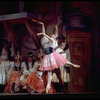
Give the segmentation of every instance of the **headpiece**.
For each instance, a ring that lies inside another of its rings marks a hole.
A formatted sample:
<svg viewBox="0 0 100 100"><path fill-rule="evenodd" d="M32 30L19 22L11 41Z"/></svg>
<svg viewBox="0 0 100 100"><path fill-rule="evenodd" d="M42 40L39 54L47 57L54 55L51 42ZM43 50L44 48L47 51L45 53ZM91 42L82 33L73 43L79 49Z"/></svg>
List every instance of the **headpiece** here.
<svg viewBox="0 0 100 100"><path fill-rule="evenodd" d="M33 52L29 52L25 55L28 57L33 57L33 55L34 57Z"/></svg>

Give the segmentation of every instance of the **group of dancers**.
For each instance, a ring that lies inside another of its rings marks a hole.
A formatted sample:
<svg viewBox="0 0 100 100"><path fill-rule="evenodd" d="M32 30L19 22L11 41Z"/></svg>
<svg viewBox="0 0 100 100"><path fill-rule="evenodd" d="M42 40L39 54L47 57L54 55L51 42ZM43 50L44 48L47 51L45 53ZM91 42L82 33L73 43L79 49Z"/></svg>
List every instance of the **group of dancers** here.
<svg viewBox="0 0 100 100"><path fill-rule="evenodd" d="M27 58L27 60L26 61L22 61L22 59L18 51L17 54L14 55L13 60L10 64L11 65L13 70L8 82L7 83L5 87L4 92L9 93L13 93L18 92L22 89L26 89L29 93L55 93L56 91L54 86L52 82L52 77L54 72L59 80L59 83L61 87L63 93L68 93L68 92L65 87L63 80L62 80L60 68L63 67L64 67L65 64L68 64L77 68L78 68L81 66L79 65L74 64L67 60L65 56L64 57L64 53L63 49L60 48L58 44L58 29L57 25L54 25L54 29L55 29L54 33L50 36L48 36L45 32L45 28L44 23L43 23L39 21L34 21L37 23L42 25L42 31L41 33L37 33L37 35L40 39L41 45L42 48L39 49L37 55L37 59L35 62L33 59L34 56L32 52L28 52L26 56ZM63 48L64 48L66 44L64 41L62 44Z"/></svg>

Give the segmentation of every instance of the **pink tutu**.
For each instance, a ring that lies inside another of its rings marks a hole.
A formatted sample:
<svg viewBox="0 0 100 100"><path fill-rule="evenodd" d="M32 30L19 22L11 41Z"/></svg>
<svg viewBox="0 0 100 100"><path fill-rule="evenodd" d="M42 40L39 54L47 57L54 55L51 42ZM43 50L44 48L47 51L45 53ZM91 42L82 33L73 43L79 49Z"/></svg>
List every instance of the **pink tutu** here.
<svg viewBox="0 0 100 100"><path fill-rule="evenodd" d="M54 51L54 52L48 55L45 55L42 61L41 65L40 70L45 71L50 71L56 69L54 68L58 68L61 67L67 63L67 59L66 59L60 54Z"/></svg>

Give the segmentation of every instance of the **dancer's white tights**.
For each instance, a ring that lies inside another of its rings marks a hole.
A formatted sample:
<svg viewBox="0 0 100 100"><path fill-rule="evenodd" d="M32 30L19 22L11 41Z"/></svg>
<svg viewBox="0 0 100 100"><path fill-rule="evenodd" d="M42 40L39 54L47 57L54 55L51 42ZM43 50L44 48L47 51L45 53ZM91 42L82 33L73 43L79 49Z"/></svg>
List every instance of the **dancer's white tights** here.
<svg viewBox="0 0 100 100"><path fill-rule="evenodd" d="M52 78L52 71L49 71L48 73L48 77L46 89L46 93L48 93L48 91L51 87L50 86Z"/></svg>

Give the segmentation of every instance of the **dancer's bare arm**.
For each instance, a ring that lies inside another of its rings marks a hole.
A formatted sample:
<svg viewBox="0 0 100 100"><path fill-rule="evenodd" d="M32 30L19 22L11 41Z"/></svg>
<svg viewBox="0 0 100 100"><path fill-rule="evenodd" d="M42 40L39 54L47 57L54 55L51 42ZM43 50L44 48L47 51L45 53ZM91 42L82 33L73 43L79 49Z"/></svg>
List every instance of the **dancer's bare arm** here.
<svg viewBox="0 0 100 100"><path fill-rule="evenodd" d="M42 25L42 33L46 34L45 33L45 29L44 24L43 22L37 21L37 23Z"/></svg>
<svg viewBox="0 0 100 100"><path fill-rule="evenodd" d="M54 25L55 31L55 33L54 33L57 38L58 36L58 28L57 24Z"/></svg>
<svg viewBox="0 0 100 100"><path fill-rule="evenodd" d="M44 23L42 22L36 22L42 25L42 32L41 33L37 33L37 36L42 35L43 35L48 38L52 43L54 41L50 38L52 37L49 37L46 33L45 35L45 30Z"/></svg>
<svg viewBox="0 0 100 100"><path fill-rule="evenodd" d="M37 33L37 36L42 35L46 37L52 42L54 41L50 38L52 37L50 37L44 33Z"/></svg>

